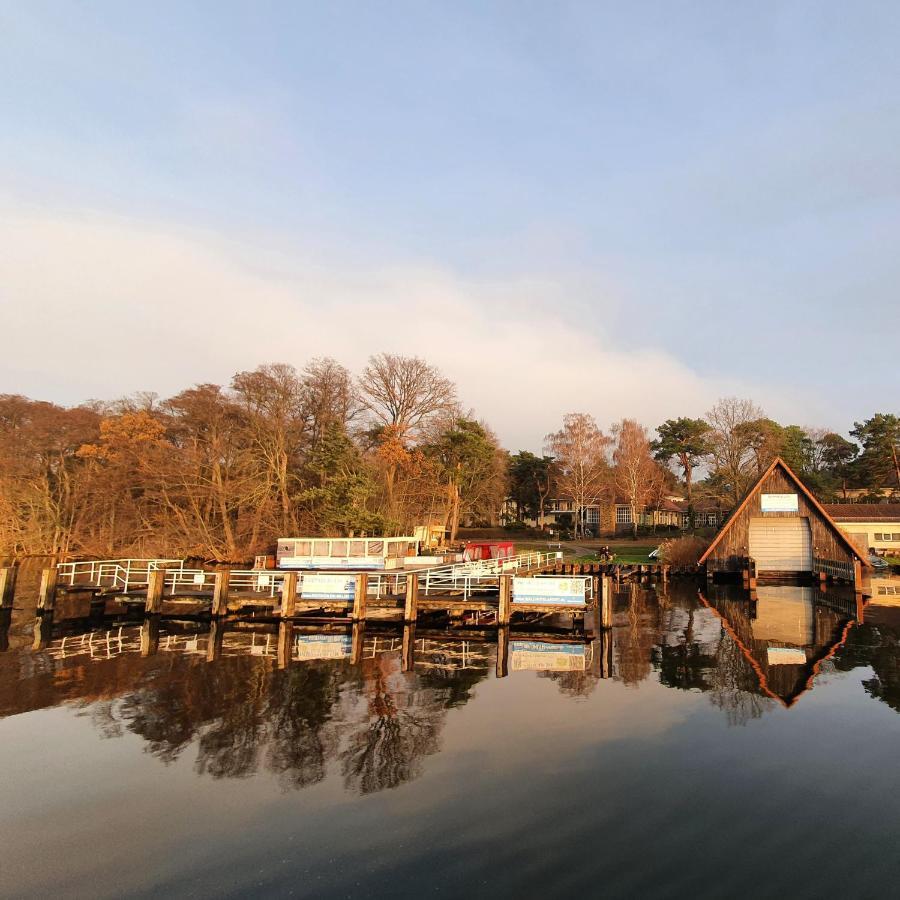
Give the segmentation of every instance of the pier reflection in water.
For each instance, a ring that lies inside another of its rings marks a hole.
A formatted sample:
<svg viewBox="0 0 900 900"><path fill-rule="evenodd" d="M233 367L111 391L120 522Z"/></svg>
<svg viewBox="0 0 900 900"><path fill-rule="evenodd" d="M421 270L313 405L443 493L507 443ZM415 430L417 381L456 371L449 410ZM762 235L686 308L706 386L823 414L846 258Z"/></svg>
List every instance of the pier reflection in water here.
<svg viewBox="0 0 900 900"><path fill-rule="evenodd" d="M368 883L365 893L419 894L430 881L454 893L492 882L502 890L527 890L532 877L546 878L550 895L590 887L602 873L610 894L728 893L774 841L799 853L802 833L844 803L836 828L845 854L868 853L900 818L884 799L897 784L890 749L900 737L900 610L875 603L862 608L853 592L761 585L754 598L734 586L621 585L614 599L614 628L586 635L549 622L527 631L432 623L404 627L294 625L290 623L64 617L37 622L26 608L4 619L0 674L0 728L9 802L1 819L21 863L0 873L0 891L25 894L91 883L100 872L117 889L209 894L268 889L318 896ZM804 848L800 866L775 866L770 876L780 888L829 884ZM69 840L59 866L40 869L29 829ZM844 776L850 760L877 774L878 789L849 784ZM148 804L146 818L126 829L122 799L134 794ZM683 856L696 840L717 851L694 875ZM65 790L65 803L52 803L54 779L83 778L84 791ZM111 764L119 787L103 802L92 791ZM102 838L111 846L106 862L87 858L91 841ZM97 821L80 838L66 828L88 812ZM740 849L740 863L727 868L714 859ZM131 869L123 882L110 870L128 859ZM39 757L43 778L38 784L26 773ZM703 869L715 875L716 891L704 890ZM764 832L767 840L755 848L747 836ZM285 805L300 790L309 802ZM637 850L652 840L653 860Z"/></svg>

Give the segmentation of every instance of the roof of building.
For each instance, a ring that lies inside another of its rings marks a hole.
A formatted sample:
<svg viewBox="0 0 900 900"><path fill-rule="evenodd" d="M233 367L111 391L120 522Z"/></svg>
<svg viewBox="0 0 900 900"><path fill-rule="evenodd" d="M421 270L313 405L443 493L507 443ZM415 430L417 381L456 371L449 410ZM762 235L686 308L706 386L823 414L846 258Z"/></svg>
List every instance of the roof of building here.
<svg viewBox="0 0 900 900"><path fill-rule="evenodd" d="M765 471L750 488L718 533L699 561L702 565L734 524L740 513L777 467L781 468L788 480L793 482L796 487L834 530L837 537L865 567L870 565L866 557L840 528L818 500L791 469L783 459L776 457Z"/></svg>
<svg viewBox="0 0 900 900"><path fill-rule="evenodd" d="M838 521L873 521L900 522L900 503L889 504L883 503L843 503L839 504L823 504L824 508L832 518Z"/></svg>

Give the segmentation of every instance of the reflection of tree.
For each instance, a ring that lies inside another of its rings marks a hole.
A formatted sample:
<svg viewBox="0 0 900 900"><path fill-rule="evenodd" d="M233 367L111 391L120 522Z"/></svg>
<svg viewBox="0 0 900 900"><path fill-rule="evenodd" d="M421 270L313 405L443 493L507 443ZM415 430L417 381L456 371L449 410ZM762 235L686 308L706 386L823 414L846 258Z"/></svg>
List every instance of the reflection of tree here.
<svg viewBox="0 0 900 900"><path fill-rule="evenodd" d="M589 669L582 671L556 672L546 672L540 673L540 677L547 678L556 684L561 694L571 698L586 698L595 690L600 677Z"/></svg>
<svg viewBox="0 0 900 900"><path fill-rule="evenodd" d="M90 715L105 737L118 737L127 731L145 739L147 751L168 764L193 747L197 748L196 770L215 778L246 777L264 769L277 775L285 788L302 788L324 780L330 760L339 762L346 786L363 794L394 787L420 775L424 758L438 751L447 710L465 704L486 672L474 670L401 674L399 654L383 654L357 668L346 661L308 661L279 671L271 658L227 654L211 665L189 656L157 656L143 676L120 691L117 699L92 698Z"/></svg>
<svg viewBox="0 0 900 900"><path fill-rule="evenodd" d="M709 690L716 661L715 655L703 644L696 640L694 631L695 625L696 603L691 603L687 610L687 621L678 642L674 644L664 643L660 646L657 661L660 673L660 682L667 686L683 690ZM672 635L675 631L674 616L670 616L664 633Z"/></svg>
<svg viewBox="0 0 900 900"><path fill-rule="evenodd" d="M715 658L716 664L713 670L712 692L709 697L712 704L725 712L729 725L745 725L753 719L761 717L764 712L772 708L773 701L758 694L758 679L736 642L723 631L716 648Z"/></svg>
<svg viewBox="0 0 900 900"><path fill-rule="evenodd" d="M378 660L362 687L366 702L364 715L353 723L340 752L341 768L346 787L352 787L364 794L395 787L420 775L423 758L440 750L440 735L448 709L462 704L471 698L471 688L485 676L473 670L439 673L436 669L420 676L398 676L398 660L393 657L383 657Z"/></svg>
<svg viewBox="0 0 900 900"><path fill-rule="evenodd" d="M657 620L654 610L649 607L648 596L649 592L641 588L639 584L633 582L628 585L628 597L627 626L618 629L616 645L618 653L618 671L621 678L627 685L635 686L648 677L651 671L652 648L657 644L656 626Z"/></svg>
<svg viewBox="0 0 900 900"><path fill-rule="evenodd" d="M833 660L836 669L846 671L861 666L870 666L874 672L874 677L862 681L863 687L870 696L886 704L900 713L900 630L884 623L859 625L850 632L846 643Z"/></svg>

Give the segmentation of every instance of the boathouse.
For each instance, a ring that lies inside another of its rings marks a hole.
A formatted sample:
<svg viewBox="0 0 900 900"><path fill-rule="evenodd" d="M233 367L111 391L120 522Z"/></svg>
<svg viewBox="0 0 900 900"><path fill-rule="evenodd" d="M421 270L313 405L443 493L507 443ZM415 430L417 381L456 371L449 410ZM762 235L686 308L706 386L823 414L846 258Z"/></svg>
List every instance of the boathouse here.
<svg viewBox="0 0 900 900"><path fill-rule="evenodd" d="M859 567L869 565L865 555L838 526L810 491L781 458L776 458L748 492L726 522L700 560L707 568L707 574L732 573L753 570L759 575L825 575L849 581L857 581Z"/></svg>

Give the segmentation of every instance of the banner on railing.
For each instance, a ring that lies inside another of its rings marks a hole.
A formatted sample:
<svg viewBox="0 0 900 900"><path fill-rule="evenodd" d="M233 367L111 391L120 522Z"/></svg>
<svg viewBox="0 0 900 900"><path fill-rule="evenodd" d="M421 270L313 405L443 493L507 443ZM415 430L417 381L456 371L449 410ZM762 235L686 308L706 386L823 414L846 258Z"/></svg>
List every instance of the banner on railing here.
<svg viewBox="0 0 900 900"><path fill-rule="evenodd" d="M342 574L305 573L302 580L301 595L303 600L349 601L354 600L355 590L355 577Z"/></svg>
<svg viewBox="0 0 900 900"><path fill-rule="evenodd" d="M585 601L585 588L586 580L582 578L528 577L514 577L512 581L513 586L512 603L559 605L583 605Z"/></svg>

